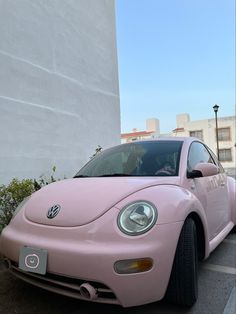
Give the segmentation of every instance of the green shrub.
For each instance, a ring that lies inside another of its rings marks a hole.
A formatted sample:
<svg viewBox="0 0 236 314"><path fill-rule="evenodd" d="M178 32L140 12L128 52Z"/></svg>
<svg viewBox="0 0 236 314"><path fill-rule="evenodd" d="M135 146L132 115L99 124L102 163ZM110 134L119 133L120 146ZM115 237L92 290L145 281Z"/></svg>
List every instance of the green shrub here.
<svg viewBox="0 0 236 314"><path fill-rule="evenodd" d="M15 178L7 185L0 185L0 234L4 227L8 225L16 208L26 197L31 195L34 192L38 190L44 186L57 181L54 176L56 169L55 165L52 169L52 173L49 178L44 177L46 176L41 175L38 180L27 179L19 180Z"/></svg>
<svg viewBox="0 0 236 314"><path fill-rule="evenodd" d="M1 209L0 216L0 231L9 223L16 208L23 200L26 197L30 195L35 191L34 184L33 180L27 179L20 181L18 179L14 179L7 185L1 185L0 188L0 211Z"/></svg>
<svg viewBox="0 0 236 314"><path fill-rule="evenodd" d="M57 181L61 179L55 179L54 175L55 175L56 170L56 166L53 166L52 171L52 172L49 178L47 178L43 175L40 176L38 180L35 180L34 178L34 187L35 191L39 190L40 189L44 186Z"/></svg>

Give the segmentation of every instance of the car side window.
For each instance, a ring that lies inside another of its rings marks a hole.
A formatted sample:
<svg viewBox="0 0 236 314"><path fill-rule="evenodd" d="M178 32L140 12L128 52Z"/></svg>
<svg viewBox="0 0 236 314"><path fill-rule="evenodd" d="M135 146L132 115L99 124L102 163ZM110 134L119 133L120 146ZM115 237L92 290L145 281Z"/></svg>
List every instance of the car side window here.
<svg viewBox="0 0 236 314"><path fill-rule="evenodd" d="M193 170L197 163L211 163L215 164L213 159L207 149L202 143L198 142L193 142L190 147L189 151L188 158L187 170L190 172Z"/></svg>
<svg viewBox="0 0 236 314"><path fill-rule="evenodd" d="M216 165L218 166L220 173L224 173L225 171L219 160L218 160L216 156L209 147L208 149Z"/></svg>

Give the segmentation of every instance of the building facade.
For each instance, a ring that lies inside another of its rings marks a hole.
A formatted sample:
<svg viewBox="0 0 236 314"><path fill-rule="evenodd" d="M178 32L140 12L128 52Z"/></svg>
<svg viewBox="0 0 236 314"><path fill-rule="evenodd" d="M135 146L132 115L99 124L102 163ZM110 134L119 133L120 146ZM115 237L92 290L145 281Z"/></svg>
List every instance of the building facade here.
<svg viewBox="0 0 236 314"><path fill-rule="evenodd" d="M215 119L208 119L195 121L191 121L188 114L179 114L176 118L176 128L172 132L172 136L192 136L203 140L211 149L217 156L216 124ZM218 132L219 154L219 158L223 166L229 174L235 176L236 158L235 150L236 138L235 129L236 121L235 116L231 116L227 117L218 117Z"/></svg>
<svg viewBox="0 0 236 314"><path fill-rule="evenodd" d="M57 177L69 177L76 173L95 151L96 147L100 145L104 148L120 143L120 114L115 23L114 0L77 0L63 1L57 0L35 1L27 0L21 1L9 0L0 2L0 138L0 183L6 183L14 177L21 178L37 178L42 174L49 174L53 166L57 167Z"/></svg>

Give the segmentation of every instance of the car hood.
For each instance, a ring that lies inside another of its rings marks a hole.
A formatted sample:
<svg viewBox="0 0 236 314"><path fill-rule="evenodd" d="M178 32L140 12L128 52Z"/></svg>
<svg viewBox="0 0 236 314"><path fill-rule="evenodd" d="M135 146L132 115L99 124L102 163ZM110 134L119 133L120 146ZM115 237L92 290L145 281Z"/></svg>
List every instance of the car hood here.
<svg viewBox="0 0 236 314"><path fill-rule="evenodd" d="M50 184L33 194L24 206L25 217L32 222L40 224L64 227L69 227L85 225L91 222L99 217L119 202L128 196L140 190L156 185L171 184L178 185L179 181L179 177L157 178L143 177L141 178L108 177L104 178L76 178L59 181L55 183ZM52 219L47 218L48 210L55 205L60 205L60 212Z"/></svg>

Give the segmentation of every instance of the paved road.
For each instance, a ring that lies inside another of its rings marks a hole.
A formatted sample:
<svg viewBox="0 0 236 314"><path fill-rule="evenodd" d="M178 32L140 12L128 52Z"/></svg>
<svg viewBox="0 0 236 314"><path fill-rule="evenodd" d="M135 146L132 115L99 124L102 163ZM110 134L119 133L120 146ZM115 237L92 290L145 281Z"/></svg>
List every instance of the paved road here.
<svg viewBox="0 0 236 314"><path fill-rule="evenodd" d="M151 304L134 308L125 309L118 306L106 305L79 301L54 294L40 289L25 283L13 277L3 269L0 263L0 314L95 314L101 314L105 313L120 314L171 314L175 313L180 314L236 314L236 291L235 287L236 281L236 234L230 234L227 238L212 254L208 259L201 264L199 272L199 284L200 288L198 301L191 309L187 311L180 307L171 306L163 302L158 302Z"/></svg>

